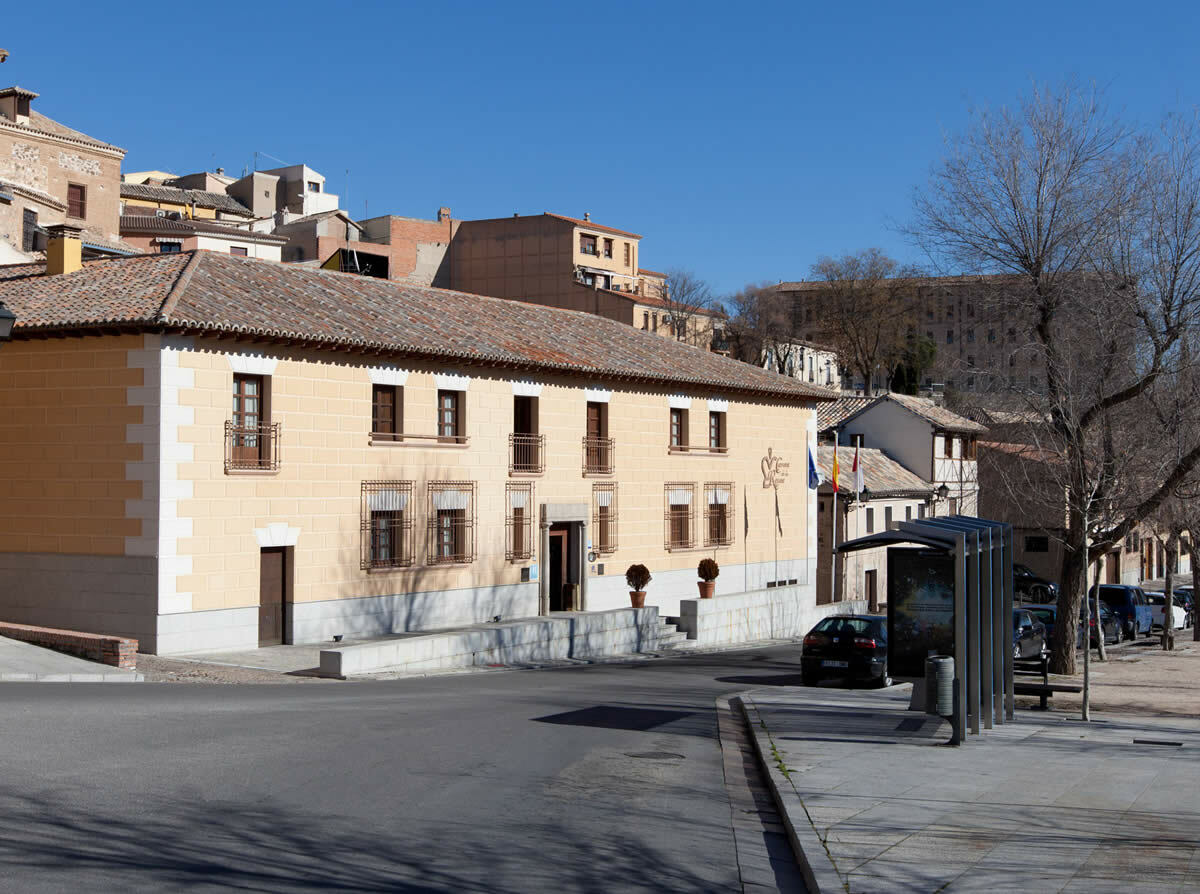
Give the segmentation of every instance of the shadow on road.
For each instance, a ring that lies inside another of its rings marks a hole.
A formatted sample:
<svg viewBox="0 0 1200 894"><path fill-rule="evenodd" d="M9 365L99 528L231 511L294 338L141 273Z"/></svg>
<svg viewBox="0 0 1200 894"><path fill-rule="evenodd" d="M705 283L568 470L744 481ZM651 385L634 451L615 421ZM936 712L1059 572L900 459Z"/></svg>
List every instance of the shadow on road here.
<svg viewBox="0 0 1200 894"><path fill-rule="evenodd" d="M621 834L619 827L602 839L574 836L564 826L527 827L526 845L513 845L514 837L498 836L494 847L464 827L444 823L425 827L420 838L280 805L199 800L196 796L105 806L81 803L77 793L26 795L0 790L0 805L7 829L0 843L0 873L19 890L136 890L159 891L233 890L260 892L309 891L364 892L521 892L543 890L595 892L632 889L688 892L707 889L707 880L655 851L652 845ZM546 862L547 851L561 851L561 858Z"/></svg>

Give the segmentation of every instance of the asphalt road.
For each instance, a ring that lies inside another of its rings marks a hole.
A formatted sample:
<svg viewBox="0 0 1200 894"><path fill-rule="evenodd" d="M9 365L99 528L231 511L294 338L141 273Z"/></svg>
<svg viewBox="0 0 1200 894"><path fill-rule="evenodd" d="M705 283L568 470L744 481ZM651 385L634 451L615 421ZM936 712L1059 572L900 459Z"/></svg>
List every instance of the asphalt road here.
<svg viewBox="0 0 1200 894"><path fill-rule="evenodd" d="M537 671L482 673L411 680L304 685L220 686L194 684L0 684L0 891L186 891L505 892L732 891L740 889L714 709L716 696L770 683L799 683L799 645L637 663Z"/></svg>

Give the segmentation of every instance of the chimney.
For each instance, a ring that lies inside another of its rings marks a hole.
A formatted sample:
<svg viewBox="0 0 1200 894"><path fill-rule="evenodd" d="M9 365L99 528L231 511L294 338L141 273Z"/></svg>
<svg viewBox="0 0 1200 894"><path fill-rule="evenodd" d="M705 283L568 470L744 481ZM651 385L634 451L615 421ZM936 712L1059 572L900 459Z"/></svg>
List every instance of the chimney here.
<svg viewBox="0 0 1200 894"><path fill-rule="evenodd" d="M19 87L15 86L0 90L0 115L16 124L28 124L31 100L37 98L38 94Z"/></svg>
<svg viewBox="0 0 1200 894"><path fill-rule="evenodd" d="M218 167L215 169L215 173L219 176L223 176L224 174L224 168L222 167Z"/></svg>
<svg viewBox="0 0 1200 894"><path fill-rule="evenodd" d="M441 207L438 211L437 218L438 222L443 222L451 219L451 209L448 207Z"/></svg>
<svg viewBox="0 0 1200 894"><path fill-rule="evenodd" d="M590 212L586 211L585 210L583 217L584 221L590 222Z"/></svg>
<svg viewBox="0 0 1200 894"><path fill-rule="evenodd" d="M66 274L80 270L82 265L80 236L82 232L81 228L65 224L46 226L48 236L46 252L46 275Z"/></svg>

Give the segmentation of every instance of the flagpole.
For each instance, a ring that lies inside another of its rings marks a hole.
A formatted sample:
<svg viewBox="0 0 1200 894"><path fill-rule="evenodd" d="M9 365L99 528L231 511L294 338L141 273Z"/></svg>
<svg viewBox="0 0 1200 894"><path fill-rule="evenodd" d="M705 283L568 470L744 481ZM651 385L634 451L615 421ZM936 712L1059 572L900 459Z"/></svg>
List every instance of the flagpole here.
<svg viewBox="0 0 1200 894"><path fill-rule="evenodd" d="M838 513L837 509L838 491L837 444L840 433L835 428L834 433L834 455L831 478L833 495L832 512L831 572L831 586L830 603L836 602L836 585L837 571L836 567L837 545L837 529Z"/></svg>

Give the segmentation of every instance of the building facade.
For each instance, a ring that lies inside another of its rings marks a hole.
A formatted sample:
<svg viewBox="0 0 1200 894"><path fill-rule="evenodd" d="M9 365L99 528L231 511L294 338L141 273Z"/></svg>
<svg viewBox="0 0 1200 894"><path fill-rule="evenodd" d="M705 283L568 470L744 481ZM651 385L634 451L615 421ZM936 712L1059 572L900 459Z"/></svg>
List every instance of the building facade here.
<svg viewBox="0 0 1200 894"><path fill-rule="evenodd" d="M815 440L815 405L827 397L820 389L620 325L547 308L209 252L185 252L96 262L49 276L40 264L0 270L0 299L19 317L14 339L0 350L0 392L8 405L0 418L0 611L9 620L136 636L146 652L171 653L429 629L571 609L592 611L629 605L624 568L643 562L654 574L646 602L677 616L681 599L696 596L696 563L707 555L722 564L718 594L768 590L814 605L816 502L802 475L786 476L786 458L802 469L803 445Z"/></svg>
<svg viewBox="0 0 1200 894"><path fill-rule="evenodd" d="M122 238L126 243L143 252L168 253L204 249L240 256L276 261L281 261L281 248L287 241L284 237L223 225L203 218L178 219L153 213L123 214L121 220Z"/></svg>
<svg viewBox="0 0 1200 894"><path fill-rule="evenodd" d="M19 263L40 257L45 245L45 227L65 223L81 229L84 253L91 255L131 253L132 249L122 243L119 235L120 165L126 151L74 130L40 113L33 105L39 94L14 86L0 90L0 263Z"/></svg>

